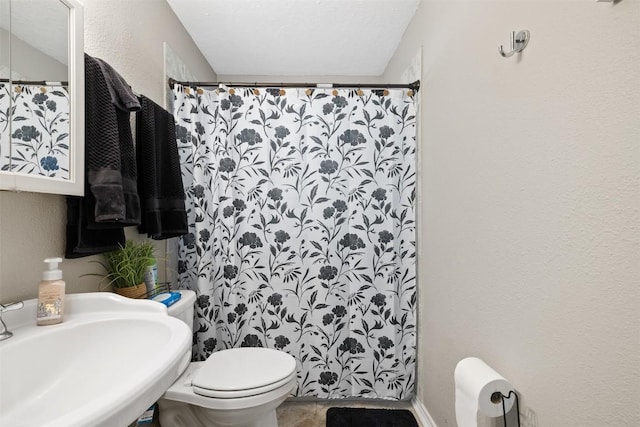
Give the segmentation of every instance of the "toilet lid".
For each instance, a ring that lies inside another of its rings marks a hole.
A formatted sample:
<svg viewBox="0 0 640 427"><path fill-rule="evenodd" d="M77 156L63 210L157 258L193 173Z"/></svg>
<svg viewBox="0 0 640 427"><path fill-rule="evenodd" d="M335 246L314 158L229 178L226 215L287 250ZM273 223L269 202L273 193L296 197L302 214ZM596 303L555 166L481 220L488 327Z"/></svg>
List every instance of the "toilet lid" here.
<svg viewBox="0 0 640 427"><path fill-rule="evenodd" d="M192 384L194 391L198 394L210 395L207 390L218 392L233 392L248 391L259 388L270 388L264 386L275 385L289 379L296 369L296 363L294 358L285 352L265 348L246 347L219 351L212 354L203 364L193 377Z"/></svg>

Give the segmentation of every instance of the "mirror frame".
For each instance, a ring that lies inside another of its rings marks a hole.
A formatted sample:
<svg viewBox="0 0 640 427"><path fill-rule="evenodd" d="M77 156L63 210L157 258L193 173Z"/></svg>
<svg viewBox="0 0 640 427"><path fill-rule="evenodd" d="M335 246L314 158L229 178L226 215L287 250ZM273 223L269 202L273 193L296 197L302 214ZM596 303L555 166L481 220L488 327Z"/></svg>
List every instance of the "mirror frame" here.
<svg viewBox="0 0 640 427"><path fill-rule="evenodd" d="M79 0L58 0L69 9L68 53L70 117L69 121L70 171L70 176L68 180L63 180L41 176L22 174L11 172L0 172L0 190L22 191L68 195L84 196L84 150L84 43L83 6Z"/></svg>

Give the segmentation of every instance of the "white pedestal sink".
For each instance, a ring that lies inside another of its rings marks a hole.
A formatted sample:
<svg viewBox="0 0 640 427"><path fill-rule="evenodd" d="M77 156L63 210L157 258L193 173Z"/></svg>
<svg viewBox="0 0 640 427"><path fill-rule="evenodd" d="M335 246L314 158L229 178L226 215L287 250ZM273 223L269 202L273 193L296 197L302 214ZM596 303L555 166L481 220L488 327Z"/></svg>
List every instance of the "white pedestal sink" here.
<svg viewBox="0 0 640 427"><path fill-rule="evenodd" d="M167 315L166 307L156 302L129 299L110 293L67 294L64 322L58 325L36 326L36 300L25 301L24 309L5 313L3 319L14 336L0 343L0 427L107 427L128 426L163 394L190 362L191 352L191 332L185 323Z"/></svg>

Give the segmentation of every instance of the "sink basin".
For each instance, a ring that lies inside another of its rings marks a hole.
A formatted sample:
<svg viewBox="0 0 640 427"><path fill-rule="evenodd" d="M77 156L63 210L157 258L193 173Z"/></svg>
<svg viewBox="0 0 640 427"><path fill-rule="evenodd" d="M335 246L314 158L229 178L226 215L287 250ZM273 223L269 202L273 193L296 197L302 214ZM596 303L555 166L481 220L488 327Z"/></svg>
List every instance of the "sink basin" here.
<svg viewBox="0 0 640 427"><path fill-rule="evenodd" d="M184 322L169 316L165 305L147 300L134 300L111 293L94 293L66 295L64 322L56 325L36 326L36 300L25 301L24 309L5 313L3 317L13 337L0 343L0 427L45 427L128 426L161 396L187 366L191 357L191 331Z"/></svg>

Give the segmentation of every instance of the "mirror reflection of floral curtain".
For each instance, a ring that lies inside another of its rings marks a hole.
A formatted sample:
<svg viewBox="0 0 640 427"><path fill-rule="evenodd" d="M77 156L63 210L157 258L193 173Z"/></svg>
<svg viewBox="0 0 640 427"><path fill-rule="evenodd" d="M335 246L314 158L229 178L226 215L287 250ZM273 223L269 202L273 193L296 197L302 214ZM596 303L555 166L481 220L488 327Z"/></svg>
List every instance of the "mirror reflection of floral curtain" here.
<svg viewBox="0 0 640 427"><path fill-rule="evenodd" d="M69 95L65 86L11 85L0 82L0 135L2 135L2 143L0 149L0 170L69 180ZM9 129L11 130L9 146Z"/></svg>
<svg viewBox="0 0 640 427"><path fill-rule="evenodd" d="M0 170L8 170L10 166L10 133L11 129L10 125L11 115L11 94L10 85L7 83L0 82Z"/></svg>
<svg viewBox="0 0 640 427"><path fill-rule="evenodd" d="M194 359L204 360L215 350L245 346L265 346L286 351L298 360L298 386L295 395L334 398L355 396L407 400L415 391L416 289L415 212L416 193L415 101L408 90L295 89L199 88L174 87L174 107L191 233L181 239L179 261L180 286L197 291Z"/></svg>

